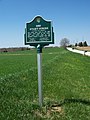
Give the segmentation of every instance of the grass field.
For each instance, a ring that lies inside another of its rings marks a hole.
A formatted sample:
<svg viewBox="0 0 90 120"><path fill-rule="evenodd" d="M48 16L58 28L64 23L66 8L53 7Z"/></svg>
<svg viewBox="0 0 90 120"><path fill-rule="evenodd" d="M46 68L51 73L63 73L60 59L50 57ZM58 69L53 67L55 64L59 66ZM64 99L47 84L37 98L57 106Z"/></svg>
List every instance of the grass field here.
<svg viewBox="0 0 90 120"><path fill-rule="evenodd" d="M43 48L42 59L43 81L43 106L41 109L38 105L38 100L37 69L37 57L36 50L26 51L17 52L11 53L1 53L0 56L0 120L90 120L90 57L80 55L80 54L73 53L62 48Z"/></svg>

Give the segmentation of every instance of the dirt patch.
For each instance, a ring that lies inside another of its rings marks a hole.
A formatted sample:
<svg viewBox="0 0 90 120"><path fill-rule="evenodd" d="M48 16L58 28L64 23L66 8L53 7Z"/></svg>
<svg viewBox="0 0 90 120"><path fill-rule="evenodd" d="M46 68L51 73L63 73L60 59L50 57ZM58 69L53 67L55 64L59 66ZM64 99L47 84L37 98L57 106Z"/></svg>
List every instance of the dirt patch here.
<svg viewBox="0 0 90 120"><path fill-rule="evenodd" d="M64 114L63 110L61 106L57 104L55 104L49 107L45 106L40 109L42 110L36 109L38 110L33 111L34 116L40 118L47 118L48 119L54 117L59 117L64 115Z"/></svg>

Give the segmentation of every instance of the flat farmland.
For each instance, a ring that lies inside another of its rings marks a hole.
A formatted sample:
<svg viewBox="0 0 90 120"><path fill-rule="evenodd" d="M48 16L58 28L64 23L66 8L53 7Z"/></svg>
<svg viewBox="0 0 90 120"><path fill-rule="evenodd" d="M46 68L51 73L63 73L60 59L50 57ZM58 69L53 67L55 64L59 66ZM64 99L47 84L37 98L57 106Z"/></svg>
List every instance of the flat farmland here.
<svg viewBox="0 0 90 120"><path fill-rule="evenodd" d="M5 76L9 76L13 74L14 76L14 74L18 74L22 72L24 72L31 69L36 68L37 68L37 50L35 49L31 49L33 50L22 51L14 52L0 53L0 76L4 77ZM46 63L48 60L53 58L54 56L52 52L53 51L48 50L47 57L47 60L46 58L44 62L43 60L43 63ZM56 54L58 54L57 51L54 50L53 52ZM47 51L47 50L45 50L45 55ZM45 56L43 59L44 61Z"/></svg>
<svg viewBox="0 0 90 120"><path fill-rule="evenodd" d="M80 54L73 53L69 51L62 48L43 48L42 59L42 65L43 87L43 107L41 108L39 107L38 102L38 91L37 70L37 54L35 48L34 50L9 53L0 53L0 119L3 120L90 120L90 57L80 55Z"/></svg>
<svg viewBox="0 0 90 120"><path fill-rule="evenodd" d="M88 51L90 52L90 46L86 46L88 47L75 47L79 50Z"/></svg>

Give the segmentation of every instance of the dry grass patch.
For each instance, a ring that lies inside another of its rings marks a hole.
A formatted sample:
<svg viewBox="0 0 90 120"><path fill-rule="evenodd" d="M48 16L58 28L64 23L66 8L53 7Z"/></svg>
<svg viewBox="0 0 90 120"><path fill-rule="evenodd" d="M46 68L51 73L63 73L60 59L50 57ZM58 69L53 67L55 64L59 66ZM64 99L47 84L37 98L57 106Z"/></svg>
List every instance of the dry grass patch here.
<svg viewBox="0 0 90 120"><path fill-rule="evenodd" d="M39 111L39 109L35 110L32 111L33 115L38 118L52 119L51 118L53 119L57 117L58 119L60 116L64 116L64 112L63 108L59 105L57 104L55 104L51 106L46 106L42 107Z"/></svg>
<svg viewBox="0 0 90 120"><path fill-rule="evenodd" d="M88 47L75 47L79 50L88 51L90 51L90 46L86 46Z"/></svg>

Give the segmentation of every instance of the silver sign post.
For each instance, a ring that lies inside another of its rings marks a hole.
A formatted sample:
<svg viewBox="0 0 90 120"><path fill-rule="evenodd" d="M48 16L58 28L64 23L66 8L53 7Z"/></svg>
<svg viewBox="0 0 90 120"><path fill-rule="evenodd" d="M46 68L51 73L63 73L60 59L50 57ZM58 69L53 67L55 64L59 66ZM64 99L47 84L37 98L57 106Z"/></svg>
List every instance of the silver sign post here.
<svg viewBox="0 0 90 120"><path fill-rule="evenodd" d="M42 86L42 48L39 44L37 47L37 58L38 72L38 88L39 100L39 104L41 108L43 103L43 99Z"/></svg>

